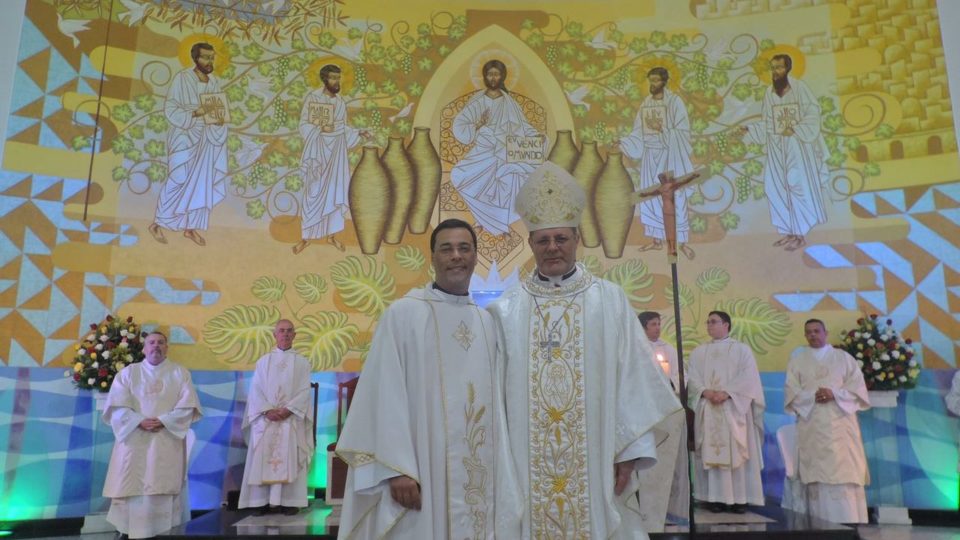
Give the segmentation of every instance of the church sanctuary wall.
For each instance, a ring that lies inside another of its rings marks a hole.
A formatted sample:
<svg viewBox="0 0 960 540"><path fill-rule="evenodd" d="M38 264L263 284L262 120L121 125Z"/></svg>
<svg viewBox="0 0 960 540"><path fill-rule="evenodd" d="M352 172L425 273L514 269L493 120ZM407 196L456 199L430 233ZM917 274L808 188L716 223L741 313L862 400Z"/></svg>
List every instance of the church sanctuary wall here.
<svg viewBox="0 0 960 540"><path fill-rule="evenodd" d="M451 123L469 95L483 87L482 64L495 58L507 65L506 85L529 123L546 137L545 153L580 169L580 178L593 184L599 246L581 248L581 259L592 271L622 285L636 308L663 312L667 340L675 336L669 264L663 250L646 250L643 219L621 203L639 183L638 164L618 154L616 141L630 133L649 87L645 74L655 66L669 69L668 89L681 98L690 117L690 160L707 178L688 191L689 256L681 253L678 265L684 351L707 339L704 319L711 308L731 312L734 336L751 345L759 362L768 399L765 485L769 496L779 496L782 468L771 435L787 420L782 411L783 370L791 351L802 343L803 320L818 316L837 334L866 312L888 316L915 344L924 368L918 388L901 395L901 405L886 422L896 427L897 478L875 477L874 493L895 491L909 508L957 508L957 419L945 415L942 399L960 352L960 167L947 64L941 29L959 24L958 9L929 0L672 0L471 2L286 0L235 2L233 11L212 2L113 0L29 0L0 5L0 127L0 363L0 520L84 515L102 502L91 496L112 439L94 421L95 399L71 385L72 353L85 328L114 312L168 332L171 358L192 369L207 415L198 425L191 474L191 504L197 509L215 507L238 482L244 451L239 417L254 361L272 345L271 329L278 317L290 317L299 329L295 347L312 361L321 390L318 449L335 437L335 384L361 368L378 318L391 302L430 280L429 225L451 216L478 223L472 205L450 181L450 171L469 150L452 136ZM169 121L163 110L175 73L192 66L190 47L201 40L215 47L214 74L223 84L226 133L222 200L212 208L201 246L179 231L165 230L162 244L149 231L167 175ZM742 136L739 128L761 122L761 103L770 84L769 59L782 52L793 58L792 77L809 87L821 111L812 121L823 140L822 221L797 242L778 247L765 178L768 148ZM347 152L351 178L344 229L293 253L301 238L301 207L318 196L300 165L304 141L298 125L306 95L321 86L317 70L328 62L341 66L348 125L370 132L370 147ZM533 266L521 222L502 234L481 232L474 292L492 298ZM326 457L318 453L311 485L325 482Z"/></svg>

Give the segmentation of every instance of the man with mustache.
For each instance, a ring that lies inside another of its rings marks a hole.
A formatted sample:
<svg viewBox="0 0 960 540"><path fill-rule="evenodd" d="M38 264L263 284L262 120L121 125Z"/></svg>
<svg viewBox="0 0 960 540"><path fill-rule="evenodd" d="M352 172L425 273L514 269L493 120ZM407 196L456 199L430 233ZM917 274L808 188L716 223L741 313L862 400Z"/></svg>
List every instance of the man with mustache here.
<svg viewBox="0 0 960 540"><path fill-rule="evenodd" d="M300 208L301 220L301 240L293 248L294 254L299 254L314 240L326 237L328 242L342 252L345 248L334 235L343 230L345 217L348 211L348 193L350 180L349 149L357 145L361 139L369 137L369 133L351 127L347 122L346 103L340 95L342 70L338 65L328 64L320 68L319 77L323 85L306 96L301 113L299 129L304 142L300 167L304 185L304 193ZM322 110L330 116L319 115Z"/></svg>
<svg viewBox="0 0 960 540"><path fill-rule="evenodd" d="M491 60L484 64L482 71L485 88L477 91L454 119L452 131L456 140L470 149L450 172L451 182L463 198L477 222L477 228L494 235L510 234L510 225L519 218L514 210L514 200L520 188L534 167L526 162L508 163L506 147L508 136L542 136L527 120L519 106L506 89L507 67L500 60Z"/></svg>
<svg viewBox="0 0 960 540"><path fill-rule="evenodd" d="M170 125L167 137L168 175L159 195L154 222L147 228L154 239L161 243L167 243L163 230L183 231L183 236L203 247L206 242L198 231L207 229L212 208L222 201L225 193L224 178L227 171L226 140L229 131L224 124L222 111L209 111L201 102L201 94L217 94L221 92L221 81L213 74L215 55L213 46L203 41L192 45L191 56L195 65L176 74L171 82L164 106L164 113Z"/></svg>
<svg viewBox="0 0 960 540"><path fill-rule="evenodd" d="M762 122L741 128L747 140L766 145L767 157L764 174L764 186L768 201L772 223L782 237L773 244L791 252L806 245L805 236L814 226L827 221L822 195L822 187L828 182L829 176L826 160L830 153L820 132L821 109L816 98L804 82L788 77L794 63L789 55L779 53L771 58L772 87L767 88L762 105Z"/></svg>
<svg viewBox="0 0 960 540"><path fill-rule="evenodd" d="M669 73L664 67L655 67L647 73L650 95L646 98L637 114L632 132L619 141L624 155L639 163L639 167L632 171L639 177L641 190L645 191L660 185L658 174L672 170L676 178L692 172L694 168L691 162L690 125L686 108L680 97L667 88ZM636 208L646 236L653 241L640 247L641 251L662 249L666 236L663 214L662 197L651 197L641 202ZM688 245L689 230L686 189L679 189L675 194L677 237L679 249L689 260L696 255Z"/></svg>
<svg viewBox="0 0 960 540"><path fill-rule="evenodd" d="M432 233L430 245L436 280L424 288L413 289L389 307L379 321L336 452L349 465L339 529L339 539L401 539L520 538L519 519L520 505L512 462L509 456L496 361L497 334L491 315L476 305L468 293L477 258L475 233L466 222L452 218L441 222Z"/></svg>

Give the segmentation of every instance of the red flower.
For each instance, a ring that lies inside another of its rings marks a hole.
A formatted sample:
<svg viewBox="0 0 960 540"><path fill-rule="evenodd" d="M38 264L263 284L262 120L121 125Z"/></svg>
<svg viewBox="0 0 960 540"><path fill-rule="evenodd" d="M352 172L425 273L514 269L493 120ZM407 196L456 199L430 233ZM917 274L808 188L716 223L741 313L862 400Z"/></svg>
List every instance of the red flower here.
<svg viewBox="0 0 960 540"><path fill-rule="evenodd" d="M847 335L848 337L853 338L855 334L855 332L856 331L852 330L847 333Z"/></svg>
<svg viewBox="0 0 960 540"><path fill-rule="evenodd" d="M908 338L905 341L906 344L908 345L912 344L912 339Z"/></svg>
<svg viewBox="0 0 960 540"><path fill-rule="evenodd" d="M128 323L132 323L133 321L133 317L131 316L126 319L127 324Z"/></svg>
<svg viewBox="0 0 960 540"><path fill-rule="evenodd" d="M860 318L856 320L859 325L863 325L864 324L864 320L863 318Z"/></svg>
<svg viewBox="0 0 960 540"><path fill-rule="evenodd" d="M78 373L75 373L73 377L75 381L79 381L81 377L81 375L78 371Z"/></svg>
<svg viewBox="0 0 960 540"><path fill-rule="evenodd" d="M108 322L112 322L113 321L113 317L111 315L107 315L106 317L106 321Z"/></svg>
<svg viewBox="0 0 960 540"><path fill-rule="evenodd" d="M91 330L97 330L98 326L97 324L90 323L92 324L89 325Z"/></svg>
<svg viewBox="0 0 960 540"><path fill-rule="evenodd" d="M108 372L109 371L105 368L100 368L98 372L98 376L100 377L104 377L107 376Z"/></svg>

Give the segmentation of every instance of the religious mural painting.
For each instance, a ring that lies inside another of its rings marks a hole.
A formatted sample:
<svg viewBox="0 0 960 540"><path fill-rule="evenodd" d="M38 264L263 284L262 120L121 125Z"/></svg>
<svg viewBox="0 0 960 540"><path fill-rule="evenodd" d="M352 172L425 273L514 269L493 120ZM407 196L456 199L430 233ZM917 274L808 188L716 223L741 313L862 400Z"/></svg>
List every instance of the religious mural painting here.
<svg viewBox="0 0 960 540"><path fill-rule="evenodd" d="M841 324L859 310L902 313L931 367L956 364L956 306L931 306L930 289L957 286L956 263L907 270L880 255L884 249L901 257L955 245L936 216L957 206L956 190L937 188L930 218L916 218L933 232L906 245L894 226L885 234L865 221L887 214L868 201L921 186L957 181L956 147L934 2L897 10L885 3L803 2L779 10L749 2L644 2L587 9L574 3L551 5L531 2L508 11L483 6L388 8L375 3L316 0L245 2L227 8L213 2L53 0L28 3L4 163L4 194L25 199L43 215L13 209L3 219L5 234L18 251L5 263L11 284L4 292L3 360L18 365L59 363L84 325L114 309L172 326L172 340L194 368L245 369L267 348L273 323L283 315L296 319L299 348L319 370L359 370L377 318L396 297L430 279L428 233L439 218L460 217L479 226L480 287L532 266L524 231L512 208L513 196L538 162L548 158L574 172L592 201L584 222L582 257L593 271L624 286L635 308L667 310L673 301L664 246L662 209L653 198L636 202L631 194L655 184L658 172L705 170L704 180L677 193L684 348L704 339L698 320L712 308L726 309L737 320L736 337L755 346L763 369L782 369L790 332L813 306ZM88 178L86 187L47 205L46 177L61 178L59 190ZM45 252L32 248L37 234Z"/></svg>

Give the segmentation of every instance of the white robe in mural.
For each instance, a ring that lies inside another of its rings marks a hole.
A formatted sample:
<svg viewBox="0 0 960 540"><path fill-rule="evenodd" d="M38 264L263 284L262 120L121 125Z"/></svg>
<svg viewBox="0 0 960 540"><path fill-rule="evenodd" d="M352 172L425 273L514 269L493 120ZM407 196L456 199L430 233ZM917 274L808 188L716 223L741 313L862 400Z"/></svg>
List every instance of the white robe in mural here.
<svg viewBox="0 0 960 540"><path fill-rule="evenodd" d="M658 174L672 170L676 178L694 171L690 158L691 152L689 119L683 100L668 89L663 90L663 99L645 98L637 114L631 133L619 142L624 155L640 163L639 168L632 171L640 179L640 189L644 191L660 185ZM658 196L646 199L638 205L637 212L643 225L646 236L665 241L662 199ZM677 241L681 243L688 242L689 226L687 206L687 188L675 191L674 199L676 208ZM661 131L657 131L645 125L643 119L652 111L657 111L658 116L664 116Z"/></svg>
<svg viewBox="0 0 960 540"><path fill-rule="evenodd" d="M461 195L480 226L491 234L502 234L510 231L510 225L520 217L515 213L514 202L518 193L534 166L527 163L507 163L507 135L535 136L540 134L529 123L517 103L507 91L497 98L489 98L482 89L474 95L454 119L452 130L454 137L463 145L473 145L467 153L452 169L450 175L451 182ZM488 122L479 128L475 127L485 112L489 112Z"/></svg>
<svg viewBox="0 0 960 540"><path fill-rule="evenodd" d="M164 106L164 113L170 125L167 136L168 176L161 188L154 221L165 229L176 230L192 229L207 230L212 208L223 200L225 193L224 178L227 171L227 158L226 141L228 134L228 126L206 125L203 117L194 117L193 112L200 108L200 93L221 93L220 80L212 74L208 74L209 81L205 83L200 81L192 67L177 73L172 80Z"/></svg>
<svg viewBox="0 0 960 540"><path fill-rule="evenodd" d="M522 538L559 538L646 539L637 498L638 480L636 473L620 497L614 495L614 464L637 459L638 470L656 463L656 426L681 408L662 371L653 363L650 345L622 288L592 275L579 263L575 272L556 287L533 274L521 284L509 290L488 307L500 328L509 438L525 503Z"/></svg>
<svg viewBox="0 0 960 540"><path fill-rule="evenodd" d="M307 478L314 453L313 428L313 393L310 386L311 366L309 360L292 350L275 349L258 359L252 381L243 421L243 429L248 439L248 448L238 508L259 507L269 504L274 506L307 507ZM265 415L266 411L278 408L288 408L293 414L283 421L270 421Z"/></svg>
<svg viewBox="0 0 960 540"><path fill-rule="evenodd" d="M191 424L201 417L200 405L188 370L170 360L154 366L145 361L127 366L118 373L111 387L103 414L103 420L111 425L116 439L113 448L102 494L112 500L107 520L131 538L149 538L189 520L189 499L186 494L188 457L185 440ZM158 432L149 432L139 428L140 422L148 418L157 418L165 425Z"/></svg>
<svg viewBox="0 0 960 540"><path fill-rule="evenodd" d="M518 537L520 500L506 438L506 429L496 370L496 331L492 318L468 297L447 294L433 288L415 289L389 307L380 319L336 452L349 465L338 539L418 538L485 539ZM390 496L389 480L404 474L419 483L422 500L421 510L406 510Z"/></svg>
<svg viewBox="0 0 960 540"><path fill-rule="evenodd" d="M792 356L787 367L784 402L785 410L797 416L797 475L804 491L799 498L800 510L833 523L868 523L868 518L864 486L869 483L869 472L856 413L870 407L867 389L861 372L855 360L847 353L830 345L818 349L804 347ZM832 389L835 400L818 404L814 396L820 387Z"/></svg>
<svg viewBox="0 0 960 540"><path fill-rule="evenodd" d="M689 364L688 395L689 403L695 414L695 430L694 493L697 500L729 504L747 504L763 506L764 498L760 472L762 468L763 416L765 401L756 361L748 345L729 337L699 345L691 354ZM731 398L718 405L713 404L701 395L706 390L725 391Z"/></svg>
<svg viewBox="0 0 960 540"><path fill-rule="evenodd" d="M304 184L304 194L300 209L302 239L319 239L343 230L345 217L348 212L348 193L351 174L347 151L358 144L360 137L359 131L347 124L346 104L340 95L331 97L321 88L307 95L302 108L299 129L304 142L300 166ZM328 133L309 121L310 103L333 105L333 130Z"/></svg>
<svg viewBox="0 0 960 540"><path fill-rule="evenodd" d="M764 186L768 201L772 224L781 235L806 235L812 227L827 221L823 200L822 190L830 178L826 161L829 156L829 151L821 134L821 111L818 101L804 82L789 78L790 90L781 98L771 87L767 87L762 106L762 122L749 126L748 140L766 145L766 163L764 169ZM789 136L782 135L775 127L785 121L791 124L795 133ZM779 117L794 109L798 113L795 118L786 120Z"/></svg>

